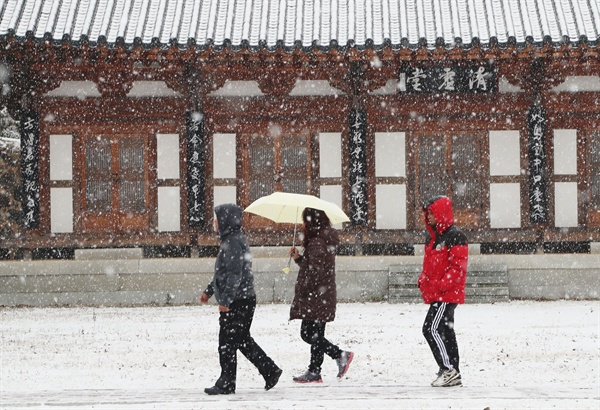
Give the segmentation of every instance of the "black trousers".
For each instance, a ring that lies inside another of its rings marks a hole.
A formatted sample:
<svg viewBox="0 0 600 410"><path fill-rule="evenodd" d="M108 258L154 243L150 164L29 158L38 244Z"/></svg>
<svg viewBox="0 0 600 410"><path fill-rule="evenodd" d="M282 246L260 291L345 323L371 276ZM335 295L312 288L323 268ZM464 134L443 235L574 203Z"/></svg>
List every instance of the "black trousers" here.
<svg viewBox="0 0 600 410"><path fill-rule="evenodd" d="M230 391L235 391L236 386L237 354L238 350L256 367L265 380L271 376L278 368L274 362L253 339L250 334L250 330L256 306L256 298L233 301L228 312L220 312L219 325L220 323L219 342L219 357L221 369L221 374L215 385L220 388Z"/></svg>
<svg viewBox="0 0 600 410"><path fill-rule="evenodd" d="M459 372L459 353L454 328L454 312L457 305L443 302L431 303L424 322L422 331L424 336L428 343L439 368L448 370L455 369Z"/></svg>
<svg viewBox="0 0 600 410"><path fill-rule="evenodd" d="M302 320L301 329L301 336L302 340L311 345L311 358L308 370L315 373L320 373L325 353L333 359L337 359L341 357L342 351L339 347L333 344L325 338L325 332L326 322L321 322L309 320Z"/></svg>

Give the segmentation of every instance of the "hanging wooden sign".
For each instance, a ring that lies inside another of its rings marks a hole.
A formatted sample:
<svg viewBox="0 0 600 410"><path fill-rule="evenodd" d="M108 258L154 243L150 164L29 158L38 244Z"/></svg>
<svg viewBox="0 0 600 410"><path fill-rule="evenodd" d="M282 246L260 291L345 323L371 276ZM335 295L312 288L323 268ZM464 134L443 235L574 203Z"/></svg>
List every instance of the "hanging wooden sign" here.
<svg viewBox="0 0 600 410"><path fill-rule="evenodd" d="M39 117L37 112L33 111L26 111L23 114L20 126L21 138L21 160L22 190L22 202L23 218L22 223L24 228L29 229L37 227L39 223L39 201L40 197L39 174Z"/></svg>
<svg viewBox="0 0 600 410"><path fill-rule="evenodd" d="M534 224L545 223L547 218L547 200L546 151L545 147L546 137L546 111L537 101L530 109L528 113L528 146L529 168L529 192L530 222Z"/></svg>
<svg viewBox="0 0 600 410"><path fill-rule="evenodd" d="M349 170L351 220L354 225L365 225L367 222L367 187L366 174L367 170L366 155L366 111L358 109L354 109L350 111L349 120L349 151L350 172Z"/></svg>
<svg viewBox="0 0 600 410"><path fill-rule="evenodd" d="M399 93L420 93L424 94L445 93L489 93L498 92L497 69L490 64L479 64L467 66L455 66L449 67L445 66L427 67L409 67L401 69L399 73L399 82L398 87Z"/></svg>
<svg viewBox="0 0 600 410"><path fill-rule="evenodd" d="M187 146L186 153L187 167L188 225L193 228L205 228L205 191L204 156L205 142L203 124L203 116L201 113L188 111L186 120L187 138Z"/></svg>

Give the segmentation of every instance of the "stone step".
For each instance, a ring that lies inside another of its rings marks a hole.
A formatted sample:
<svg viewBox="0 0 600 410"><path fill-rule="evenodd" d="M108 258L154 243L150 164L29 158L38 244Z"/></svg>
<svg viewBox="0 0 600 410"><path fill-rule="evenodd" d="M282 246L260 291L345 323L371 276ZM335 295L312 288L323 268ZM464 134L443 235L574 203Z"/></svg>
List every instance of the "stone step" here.
<svg viewBox="0 0 600 410"><path fill-rule="evenodd" d="M97 249L75 249L75 260L138 260L143 259L143 252L142 248L101 248Z"/></svg>
<svg viewBox="0 0 600 410"><path fill-rule="evenodd" d="M465 291L467 303L488 303L506 301L510 299L508 283L509 279L507 266L499 264L472 264L468 266ZM388 300L391 303L417 303L422 301L420 292L417 283L422 267L417 265L407 265L399 266L390 266L389 271Z"/></svg>

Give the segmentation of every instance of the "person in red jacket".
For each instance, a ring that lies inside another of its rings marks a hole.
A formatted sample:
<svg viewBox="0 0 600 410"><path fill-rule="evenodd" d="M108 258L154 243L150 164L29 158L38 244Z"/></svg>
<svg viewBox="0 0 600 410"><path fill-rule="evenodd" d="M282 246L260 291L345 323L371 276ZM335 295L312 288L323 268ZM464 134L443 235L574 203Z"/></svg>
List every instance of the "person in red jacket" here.
<svg viewBox="0 0 600 410"><path fill-rule="evenodd" d="M428 201L423 208L425 223L428 233L425 248L423 269L418 280L418 285L425 303L430 305L424 322L422 331L428 343L439 368L438 377L430 384L435 387L461 386L462 382L459 367L459 353L454 328L454 312L458 304L463 304L465 300L465 288L468 257L468 243L465 234L454 225L454 220L451 200L444 196L437 196Z"/></svg>

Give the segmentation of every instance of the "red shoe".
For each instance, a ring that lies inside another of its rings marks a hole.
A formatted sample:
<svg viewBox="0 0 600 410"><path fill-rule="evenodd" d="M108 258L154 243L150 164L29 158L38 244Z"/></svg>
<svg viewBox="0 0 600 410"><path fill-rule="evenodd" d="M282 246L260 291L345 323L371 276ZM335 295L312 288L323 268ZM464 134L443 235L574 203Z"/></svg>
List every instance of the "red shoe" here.
<svg viewBox="0 0 600 410"><path fill-rule="evenodd" d="M343 378L346 373L347 373L349 366L352 361L354 356L353 352L349 352L343 351L340 357L341 358L336 359L339 371L337 377L339 379Z"/></svg>

